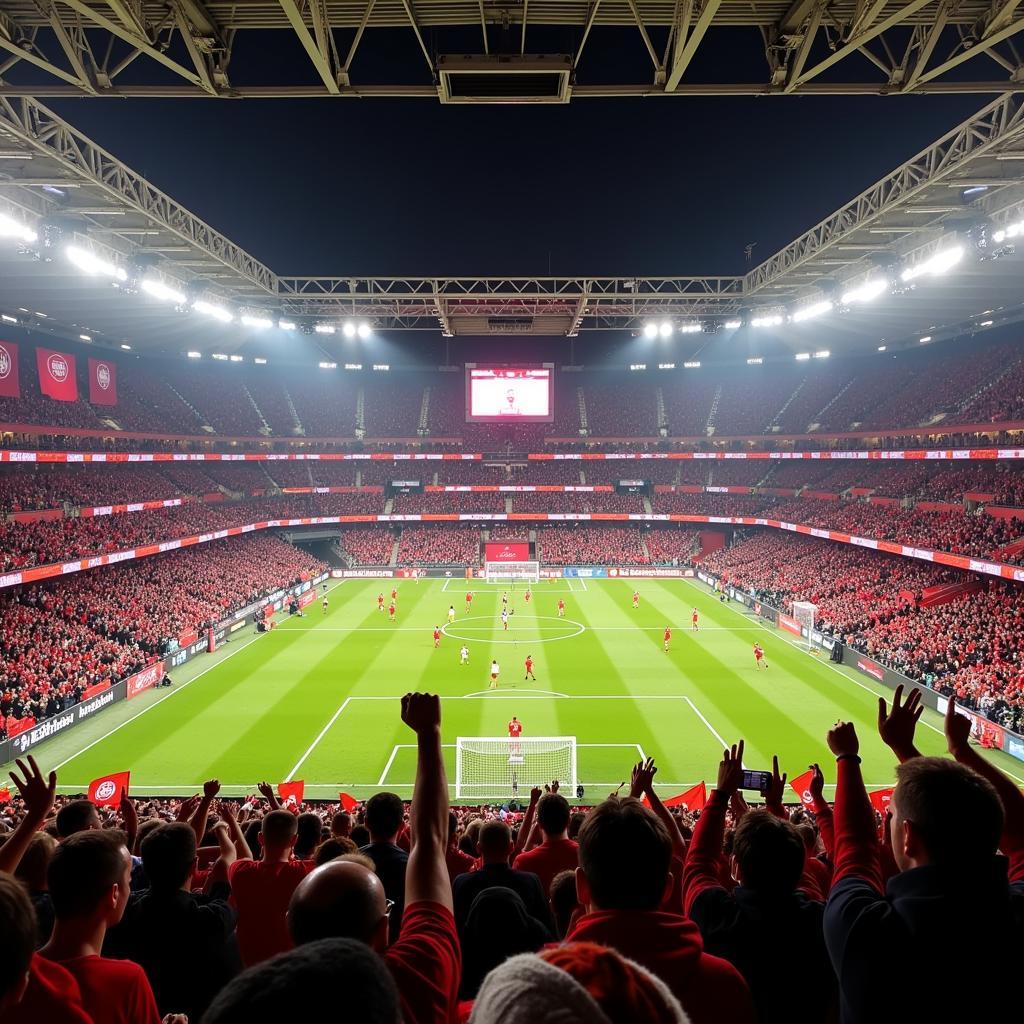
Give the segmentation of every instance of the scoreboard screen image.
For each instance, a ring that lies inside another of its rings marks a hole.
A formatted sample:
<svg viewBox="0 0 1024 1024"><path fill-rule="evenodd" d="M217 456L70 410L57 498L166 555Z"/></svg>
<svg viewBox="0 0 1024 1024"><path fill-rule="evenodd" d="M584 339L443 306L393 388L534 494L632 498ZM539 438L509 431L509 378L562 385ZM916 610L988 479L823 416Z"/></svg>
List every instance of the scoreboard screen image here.
<svg viewBox="0 0 1024 1024"><path fill-rule="evenodd" d="M526 561L530 560L529 547L529 541L508 541L504 542L496 541L487 541L485 548L485 561L490 562L507 562Z"/></svg>
<svg viewBox="0 0 1024 1024"><path fill-rule="evenodd" d="M466 422L553 422L553 367L549 365L541 367L480 367L473 364L466 364Z"/></svg>

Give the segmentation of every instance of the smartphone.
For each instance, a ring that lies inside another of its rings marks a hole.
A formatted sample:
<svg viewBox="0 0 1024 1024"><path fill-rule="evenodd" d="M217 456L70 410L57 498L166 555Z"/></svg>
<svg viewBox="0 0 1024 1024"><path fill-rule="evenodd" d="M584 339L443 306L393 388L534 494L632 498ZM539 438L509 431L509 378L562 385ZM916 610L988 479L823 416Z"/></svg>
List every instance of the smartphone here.
<svg viewBox="0 0 1024 1024"><path fill-rule="evenodd" d="M766 793L772 780L772 773L768 771L743 770L741 789L756 791L762 794Z"/></svg>

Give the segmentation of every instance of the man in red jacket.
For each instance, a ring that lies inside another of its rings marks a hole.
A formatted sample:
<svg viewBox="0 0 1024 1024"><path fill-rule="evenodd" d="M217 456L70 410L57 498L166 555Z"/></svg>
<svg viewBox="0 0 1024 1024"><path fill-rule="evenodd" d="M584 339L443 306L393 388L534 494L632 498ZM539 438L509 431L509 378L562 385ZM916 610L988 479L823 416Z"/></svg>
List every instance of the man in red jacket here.
<svg viewBox="0 0 1024 1024"><path fill-rule="evenodd" d="M541 844L515 858L512 868L536 874L540 879L545 895L549 896L551 880L563 870L575 870L578 864L578 843L568 838L567 833L571 812L568 802L561 794L553 792L541 796L536 806L536 820L544 838Z"/></svg>
<svg viewBox="0 0 1024 1024"><path fill-rule="evenodd" d="M694 923L682 915L659 910L673 885L671 872L672 842L665 825L637 799L611 797L588 814L579 834L580 867L577 871L577 894L586 911L566 937L567 942L593 942L613 948L648 969L666 983L695 1024L753 1024L755 1016L748 986L734 966L704 952L700 934Z"/></svg>

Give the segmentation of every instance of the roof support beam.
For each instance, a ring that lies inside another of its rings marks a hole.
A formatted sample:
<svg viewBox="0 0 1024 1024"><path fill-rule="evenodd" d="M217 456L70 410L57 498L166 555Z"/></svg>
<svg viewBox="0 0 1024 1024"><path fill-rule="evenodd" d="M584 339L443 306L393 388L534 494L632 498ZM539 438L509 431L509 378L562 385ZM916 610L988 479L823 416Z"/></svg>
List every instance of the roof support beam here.
<svg viewBox="0 0 1024 1024"><path fill-rule="evenodd" d="M584 27L582 36L573 63L573 69L577 68L585 46L594 23L600 6L601 0L593 0L589 9L587 19Z"/></svg>
<svg viewBox="0 0 1024 1024"><path fill-rule="evenodd" d="M676 35L672 65L665 87L666 91L671 92L675 90L683 74L690 63L721 4L721 0L704 0L704 5L688 37Z"/></svg>
<svg viewBox="0 0 1024 1024"><path fill-rule="evenodd" d="M1006 25L1002 28L985 35L975 46L961 51L935 67L921 74L918 79L918 83L924 83L943 75L952 69L980 54L985 53L993 46L1024 30L1024 17Z"/></svg>
<svg viewBox="0 0 1024 1024"><path fill-rule="evenodd" d="M426 45L421 31L417 22L413 5L413 0L402 0L403 9L404 8L431 74L432 81L437 81L437 74L434 62Z"/></svg>
<svg viewBox="0 0 1024 1024"><path fill-rule="evenodd" d="M917 59L903 89L905 92L913 89L930 60L940 36L946 27L953 0L943 0L937 11L935 19L926 36Z"/></svg>
<svg viewBox="0 0 1024 1024"><path fill-rule="evenodd" d="M827 0L816 0L811 10L810 15L799 46L787 75L786 93L792 92L796 88L818 31L823 14L827 4Z"/></svg>
<svg viewBox="0 0 1024 1024"><path fill-rule="evenodd" d="M642 19L636 0L627 0L628 5L634 17L636 24L655 70L655 78L657 85L664 81L664 67L657 54Z"/></svg>
<svg viewBox="0 0 1024 1024"><path fill-rule="evenodd" d="M148 29L141 8L141 4L137 2L133 4L128 0L105 0L106 4L115 14L125 28L141 37L148 36Z"/></svg>
<svg viewBox="0 0 1024 1024"><path fill-rule="evenodd" d="M367 26L375 4L375 0L368 0L367 5L362 18L351 43L342 70L342 79L347 86L351 66Z"/></svg>
<svg viewBox="0 0 1024 1024"><path fill-rule="evenodd" d="M314 66L328 92L333 95L340 95L340 89L335 72L332 66L330 53L325 51L313 37L295 0L278 0L300 42Z"/></svg>

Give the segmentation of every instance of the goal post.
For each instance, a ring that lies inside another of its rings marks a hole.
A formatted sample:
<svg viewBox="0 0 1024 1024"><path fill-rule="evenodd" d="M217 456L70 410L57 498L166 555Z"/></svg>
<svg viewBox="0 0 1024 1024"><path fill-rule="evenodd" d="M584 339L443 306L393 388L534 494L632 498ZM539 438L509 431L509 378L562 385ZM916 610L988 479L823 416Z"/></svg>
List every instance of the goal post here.
<svg viewBox="0 0 1024 1024"><path fill-rule="evenodd" d="M485 562L484 571L486 581L489 582L510 584L519 581L538 583L540 578L540 561L510 561L508 562Z"/></svg>
<svg viewBox="0 0 1024 1024"><path fill-rule="evenodd" d="M528 801L531 789L549 784L555 779L570 796L575 795L577 787L577 740L573 736L516 738L507 737L457 737L456 745L455 799L505 799L520 798Z"/></svg>
<svg viewBox="0 0 1024 1024"><path fill-rule="evenodd" d="M818 610L816 605L807 601L795 601L793 605L793 617L799 624L802 630L807 629L807 648L810 652L813 647L812 635Z"/></svg>

